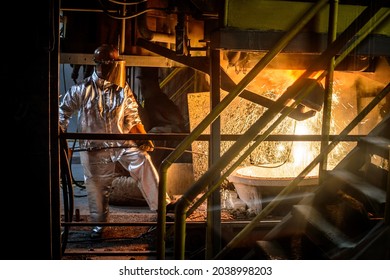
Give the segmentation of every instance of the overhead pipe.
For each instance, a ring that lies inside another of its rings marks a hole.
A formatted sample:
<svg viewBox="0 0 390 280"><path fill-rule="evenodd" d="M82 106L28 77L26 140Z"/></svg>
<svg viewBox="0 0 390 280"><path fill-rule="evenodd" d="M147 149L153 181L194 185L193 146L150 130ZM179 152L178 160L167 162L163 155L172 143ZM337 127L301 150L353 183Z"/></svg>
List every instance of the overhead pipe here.
<svg viewBox="0 0 390 280"><path fill-rule="evenodd" d="M147 15L145 14L141 14L141 15L137 17L137 29L142 38L143 38L149 41L154 41L164 43L171 43L169 44L175 43L175 35L173 34L162 33L153 31L148 28L147 23Z"/></svg>
<svg viewBox="0 0 390 280"><path fill-rule="evenodd" d="M121 12L121 16L113 16L119 11L115 10L111 10L105 9L103 5L101 9L93 9L71 8L61 8L62 11L79 12L86 12L103 13L110 17L121 21L122 27L121 26L120 43L120 52L123 53L125 48L125 20L133 18L137 18L137 29L142 38L152 41L160 42L165 43L175 43L175 34L170 34L157 32L150 30L147 26L147 6L143 11L129 15L127 15L127 5L136 5L141 3L140 1L136 1L133 3L123 3L119 4L119 1L117 4L122 6ZM147 4L147 1L143 1L142 5L143 4Z"/></svg>
<svg viewBox="0 0 390 280"><path fill-rule="evenodd" d="M124 54L125 48L125 43L126 33L125 35L126 29L126 19L124 18L120 20L121 22L121 31L119 43L119 52L120 54ZM125 4L122 8L122 16L125 17L126 15L126 8Z"/></svg>

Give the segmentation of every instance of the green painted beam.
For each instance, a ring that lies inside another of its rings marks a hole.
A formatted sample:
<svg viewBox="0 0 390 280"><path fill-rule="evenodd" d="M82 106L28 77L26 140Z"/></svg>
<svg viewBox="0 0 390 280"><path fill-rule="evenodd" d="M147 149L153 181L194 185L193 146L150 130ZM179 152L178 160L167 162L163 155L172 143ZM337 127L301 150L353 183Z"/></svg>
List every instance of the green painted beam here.
<svg viewBox="0 0 390 280"><path fill-rule="evenodd" d="M238 29L266 31L288 31L293 25L314 3L306 2L271 0L227 0L225 4L224 27ZM365 9L365 6L353 5L345 5L339 4L339 15L338 20L337 33L343 32L348 25ZM329 10L329 3L318 13L303 31L308 32L323 33L327 33L328 28ZM390 17L377 28L372 33L390 36Z"/></svg>

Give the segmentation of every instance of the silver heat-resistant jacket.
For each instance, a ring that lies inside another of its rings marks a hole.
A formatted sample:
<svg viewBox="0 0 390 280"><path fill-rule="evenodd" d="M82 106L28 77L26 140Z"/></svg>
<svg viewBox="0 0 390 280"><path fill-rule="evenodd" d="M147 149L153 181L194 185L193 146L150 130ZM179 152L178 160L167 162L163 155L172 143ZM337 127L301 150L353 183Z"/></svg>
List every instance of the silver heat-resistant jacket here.
<svg viewBox="0 0 390 280"><path fill-rule="evenodd" d="M118 91L118 86L98 77L95 71L94 73L83 82L70 88L63 99L59 109L59 120L61 128L66 131L70 119L74 112L78 111L78 116L77 128L79 133L112 133L110 134L128 133L133 126L141 122L138 111L138 105L131 90L127 84L124 88ZM84 149L110 147L122 146L125 141L105 140L80 140L80 148Z"/></svg>
<svg viewBox="0 0 390 280"><path fill-rule="evenodd" d="M86 150L79 153L84 172L84 183L87 189L90 213L92 221L103 222L107 221L109 209L109 197L112 190L112 182L118 176L117 169L117 164L122 165L137 182L139 188L151 210L156 210L158 206L158 173L155 168L148 153L139 149L132 140L121 141L109 140L80 140L80 148ZM65 95L59 108L59 122L61 127L65 132L73 113L78 112L78 133L127 134L134 125L141 123L138 111L138 105L131 90L127 84L124 88L119 87L114 84L99 78L95 71L91 76L85 79L82 83L72 86ZM170 201L167 195L167 204ZM129 147L123 149L125 145Z"/></svg>

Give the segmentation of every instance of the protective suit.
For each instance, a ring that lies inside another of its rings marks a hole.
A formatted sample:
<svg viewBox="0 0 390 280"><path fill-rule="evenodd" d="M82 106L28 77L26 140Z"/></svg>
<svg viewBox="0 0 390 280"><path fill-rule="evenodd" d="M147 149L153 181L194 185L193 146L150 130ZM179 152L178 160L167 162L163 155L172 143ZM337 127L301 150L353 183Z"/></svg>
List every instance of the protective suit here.
<svg viewBox="0 0 390 280"><path fill-rule="evenodd" d="M96 66L93 74L81 83L72 86L65 94L59 108L59 122L62 130L66 131L71 117L76 111L78 120L77 124L79 133L111 133L115 134L140 133L145 133L138 111L138 105L130 88L127 83L123 83L123 79L116 76L121 74L117 66L123 67L116 49L107 45L103 45L96 50L94 55ZM150 155L146 152L153 150L153 144L150 140L142 143L131 140L80 140L80 148L88 150L80 152L80 157L84 172L84 178L88 196L88 200L91 218L92 222L107 222L109 212L109 199L112 181L121 174L118 168L125 168L134 179L138 180L138 185L151 210L158 210L158 173L151 160ZM167 195L167 204L171 201ZM99 227L94 230L99 231Z"/></svg>

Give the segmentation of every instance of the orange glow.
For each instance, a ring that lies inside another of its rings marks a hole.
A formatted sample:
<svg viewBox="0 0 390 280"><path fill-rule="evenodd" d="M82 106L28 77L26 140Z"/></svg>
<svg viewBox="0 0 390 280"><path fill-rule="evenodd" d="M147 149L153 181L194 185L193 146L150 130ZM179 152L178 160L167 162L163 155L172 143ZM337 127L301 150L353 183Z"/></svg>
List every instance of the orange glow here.
<svg viewBox="0 0 390 280"><path fill-rule="evenodd" d="M292 155L293 153L293 161L294 165L304 167L308 165L313 159L313 152L311 151L311 147L310 143L306 142L294 142L292 150L293 150ZM295 134L298 135L302 135L309 134L311 133L308 128L304 122L297 122L296 127Z"/></svg>

